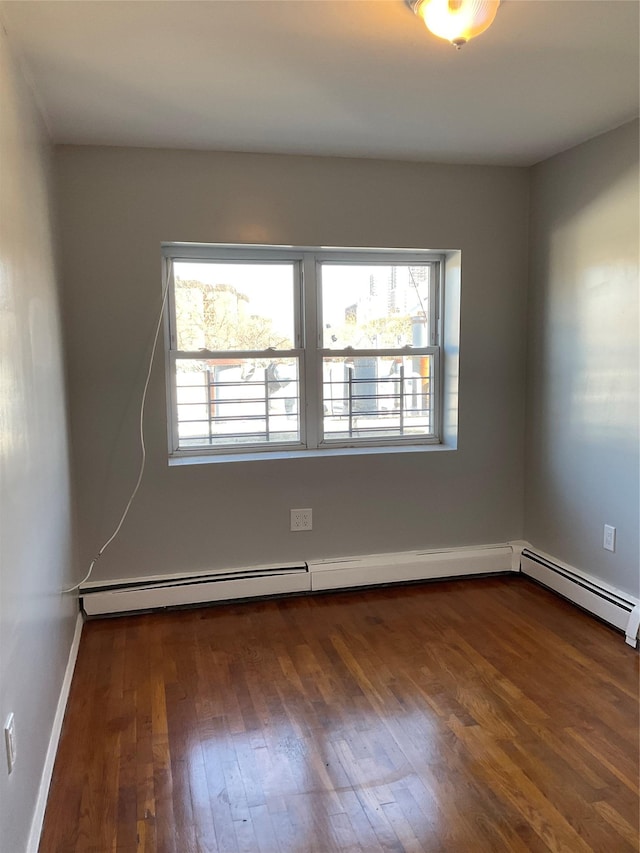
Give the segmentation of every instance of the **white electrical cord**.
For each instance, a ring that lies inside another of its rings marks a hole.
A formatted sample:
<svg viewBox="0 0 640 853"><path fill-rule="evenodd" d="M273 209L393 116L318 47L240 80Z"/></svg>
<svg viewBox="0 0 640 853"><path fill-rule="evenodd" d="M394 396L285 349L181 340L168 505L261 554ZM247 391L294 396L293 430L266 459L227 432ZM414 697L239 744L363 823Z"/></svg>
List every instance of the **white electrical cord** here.
<svg viewBox="0 0 640 853"><path fill-rule="evenodd" d="M117 536L124 523L141 484L146 464L146 448L144 436L144 417L147 394L165 308L170 282L172 261L169 260L166 271L166 282L164 288L160 310L154 336L152 349L141 401L139 424L139 433L141 452L141 459L137 481L116 527L111 535L102 546L91 562L84 578L77 584L69 588L63 589L61 593L69 593L79 589L90 577L96 563Z"/></svg>

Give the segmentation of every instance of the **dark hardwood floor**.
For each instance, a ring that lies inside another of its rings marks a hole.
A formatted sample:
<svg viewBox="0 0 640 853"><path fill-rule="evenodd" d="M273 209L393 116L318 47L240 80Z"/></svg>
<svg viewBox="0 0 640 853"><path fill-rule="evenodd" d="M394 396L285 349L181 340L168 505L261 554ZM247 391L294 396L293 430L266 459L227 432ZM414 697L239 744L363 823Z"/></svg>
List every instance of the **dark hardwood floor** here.
<svg viewBox="0 0 640 853"><path fill-rule="evenodd" d="M559 851L617 853L638 851L638 656L619 634L522 578L492 578L247 603L91 622L85 625L46 814L40 853L132 851L290 853L344 851L420 851L452 853Z"/></svg>

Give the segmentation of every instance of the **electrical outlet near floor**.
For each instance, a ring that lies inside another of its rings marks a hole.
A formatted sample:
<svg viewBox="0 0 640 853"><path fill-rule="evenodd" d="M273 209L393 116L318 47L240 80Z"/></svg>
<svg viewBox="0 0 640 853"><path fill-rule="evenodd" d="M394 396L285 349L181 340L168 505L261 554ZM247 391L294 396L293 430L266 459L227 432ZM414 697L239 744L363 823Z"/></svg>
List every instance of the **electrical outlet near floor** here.
<svg viewBox="0 0 640 853"><path fill-rule="evenodd" d="M7 718L4 729L7 760L8 773L11 773L15 764L16 758L16 739L14 714L12 712Z"/></svg>
<svg viewBox="0 0 640 853"><path fill-rule="evenodd" d="M291 509L290 512L291 531L307 531L312 529L312 508L304 508L302 509Z"/></svg>
<svg viewBox="0 0 640 853"><path fill-rule="evenodd" d="M615 551L616 533L616 528L610 525L606 524L604 526L603 549L613 552Z"/></svg>

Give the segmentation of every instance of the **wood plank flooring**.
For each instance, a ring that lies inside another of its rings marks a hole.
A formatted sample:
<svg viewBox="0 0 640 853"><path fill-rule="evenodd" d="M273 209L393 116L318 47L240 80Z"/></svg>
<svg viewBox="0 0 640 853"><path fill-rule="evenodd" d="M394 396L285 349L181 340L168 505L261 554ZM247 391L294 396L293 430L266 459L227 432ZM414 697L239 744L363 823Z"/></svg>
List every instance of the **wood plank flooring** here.
<svg viewBox="0 0 640 853"><path fill-rule="evenodd" d="M247 603L89 622L85 625L46 814L40 852L267 853L417 851L432 853L638 852L638 655L620 635L522 578L492 578Z"/></svg>

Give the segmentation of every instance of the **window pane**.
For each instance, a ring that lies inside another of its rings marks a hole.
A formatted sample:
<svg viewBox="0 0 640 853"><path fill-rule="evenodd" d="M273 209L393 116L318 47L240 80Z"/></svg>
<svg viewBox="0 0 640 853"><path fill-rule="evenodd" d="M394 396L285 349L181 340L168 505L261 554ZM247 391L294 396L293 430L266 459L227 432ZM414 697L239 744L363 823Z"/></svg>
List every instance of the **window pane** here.
<svg viewBox="0 0 640 853"><path fill-rule="evenodd" d="M431 265L368 265L323 263L321 267L321 280L323 331L323 349L343 349L349 346L362 349L390 349L412 345L418 347L428 346L429 291L431 280Z"/></svg>
<svg viewBox="0 0 640 853"><path fill-rule="evenodd" d="M434 433L434 377L433 357L429 355L399 357L385 356L323 359L324 439L344 441L429 436Z"/></svg>
<svg viewBox="0 0 640 853"><path fill-rule="evenodd" d="M299 374L298 359L241 359L228 358L210 360L176 359L176 385L178 424L178 449L230 447L246 445L266 445L276 443L296 443L300 442L299 399Z"/></svg>
<svg viewBox="0 0 640 853"><path fill-rule="evenodd" d="M201 263L177 261L174 264L177 349L187 351L206 349L214 351L235 350L294 349L294 286L296 263Z"/></svg>

